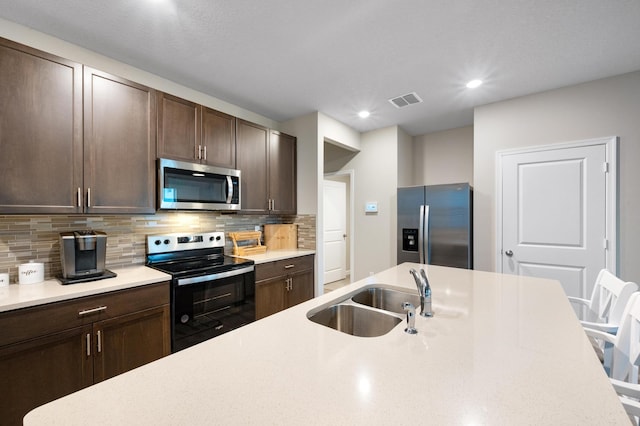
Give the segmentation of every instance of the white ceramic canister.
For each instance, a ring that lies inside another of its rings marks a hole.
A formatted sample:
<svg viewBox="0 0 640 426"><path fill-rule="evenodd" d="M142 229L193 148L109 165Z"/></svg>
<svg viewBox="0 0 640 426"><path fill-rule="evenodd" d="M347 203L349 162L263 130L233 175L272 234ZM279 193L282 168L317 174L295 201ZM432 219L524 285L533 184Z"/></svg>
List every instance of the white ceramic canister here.
<svg viewBox="0 0 640 426"><path fill-rule="evenodd" d="M7 286L9 285L9 274L7 273L0 273L0 287Z"/></svg>
<svg viewBox="0 0 640 426"><path fill-rule="evenodd" d="M19 265L18 270L19 274L19 284L31 284L38 283L44 281L44 263L29 262L29 263Z"/></svg>

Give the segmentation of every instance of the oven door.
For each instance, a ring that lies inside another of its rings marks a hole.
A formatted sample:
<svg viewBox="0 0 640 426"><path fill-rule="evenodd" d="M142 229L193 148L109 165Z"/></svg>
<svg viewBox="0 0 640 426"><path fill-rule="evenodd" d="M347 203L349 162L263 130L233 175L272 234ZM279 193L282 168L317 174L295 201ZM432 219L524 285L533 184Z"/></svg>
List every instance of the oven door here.
<svg viewBox="0 0 640 426"><path fill-rule="evenodd" d="M176 352L255 321L255 274L253 265L221 274L178 279L174 280L172 293L172 352Z"/></svg>

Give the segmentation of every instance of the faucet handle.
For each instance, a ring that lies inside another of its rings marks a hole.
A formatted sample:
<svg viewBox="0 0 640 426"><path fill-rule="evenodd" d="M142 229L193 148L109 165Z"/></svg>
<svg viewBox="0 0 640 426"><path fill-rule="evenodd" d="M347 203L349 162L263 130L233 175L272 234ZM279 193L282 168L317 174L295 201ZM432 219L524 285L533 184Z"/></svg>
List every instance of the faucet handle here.
<svg viewBox="0 0 640 426"><path fill-rule="evenodd" d="M404 331L409 334L417 334L418 331L415 327L415 307L411 303L407 302L403 302L402 307L407 313L406 317L407 325Z"/></svg>

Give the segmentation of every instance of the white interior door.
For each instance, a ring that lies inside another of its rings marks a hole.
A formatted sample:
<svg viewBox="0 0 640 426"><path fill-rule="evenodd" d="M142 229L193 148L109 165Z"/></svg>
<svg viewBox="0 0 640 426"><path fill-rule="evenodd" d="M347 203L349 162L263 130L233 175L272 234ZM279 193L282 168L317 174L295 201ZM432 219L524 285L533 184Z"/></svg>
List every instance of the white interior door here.
<svg viewBox="0 0 640 426"><path fill-rule="evenodd" d="M346 184L343 182L324 180L324 210L323 214L324 222L324 282L325 284L346 278Z"/></svg>
<svg viewBox="0 0 640 426"><path fill-rule="evenodd" d="M502 201L502 237L499 263L504 273L556 279L561 282L567 295L585 298L590 298L594 282L600 269L607 267L615 273L615 262L611 262L607 247L616 236L609 235L612 218L609 213L616 208L610 205L612 198L608 192L615 189L615 178L611 176L611 163L616 157L610 158L611 142L616 139L608 139L601 143L591 143L563 145L546 149L504 154L500 156Z"/></svg>

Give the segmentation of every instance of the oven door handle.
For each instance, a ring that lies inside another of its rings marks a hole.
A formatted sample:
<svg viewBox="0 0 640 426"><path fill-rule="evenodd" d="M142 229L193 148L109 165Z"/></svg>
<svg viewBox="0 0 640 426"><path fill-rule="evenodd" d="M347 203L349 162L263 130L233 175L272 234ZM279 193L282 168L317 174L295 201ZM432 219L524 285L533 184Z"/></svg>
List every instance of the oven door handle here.
<svg viewBox="0 0 640 426"><path fill-rule="evenodd" d="M178 279L178 286L188 285L193 284L225 278L239 275L247 273L254 271L254 265L249 266L218 273L188 278Z"/></svg>

